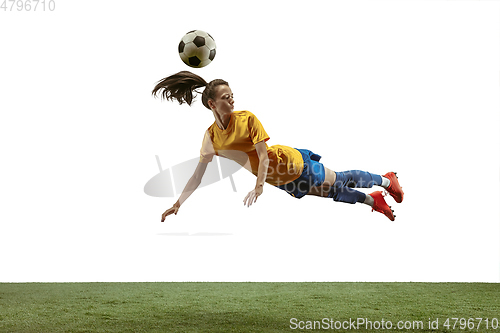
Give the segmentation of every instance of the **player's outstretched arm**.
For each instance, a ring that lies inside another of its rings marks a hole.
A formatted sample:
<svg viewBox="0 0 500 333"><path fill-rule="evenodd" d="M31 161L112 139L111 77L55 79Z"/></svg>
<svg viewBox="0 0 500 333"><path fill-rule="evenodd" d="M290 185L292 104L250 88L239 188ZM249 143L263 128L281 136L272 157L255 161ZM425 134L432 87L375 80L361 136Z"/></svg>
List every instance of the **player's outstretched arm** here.
<svg viewBox="0 0 500 333"><path fill-rule="evenodd" d="M252 205L263 192L263 187L267 176L269 164L269 159L267 153L266 145L264 141L255 144L256 149L259 159L259 165L256 185L254 189L248 193L243 202L248 207Z"/></svg>
<svg viewBox="0 0 500 333"><path fill-rule="evenodd" d="M166 217L172 214L176 215L180 207L187 198L196 190L200 183L206 170L208 163L199 162L195 171L193 175L189 180L184 189L178 200L172 207L168 209L162 214L162 218L161 222L165 222L164 221Z"/></svg>

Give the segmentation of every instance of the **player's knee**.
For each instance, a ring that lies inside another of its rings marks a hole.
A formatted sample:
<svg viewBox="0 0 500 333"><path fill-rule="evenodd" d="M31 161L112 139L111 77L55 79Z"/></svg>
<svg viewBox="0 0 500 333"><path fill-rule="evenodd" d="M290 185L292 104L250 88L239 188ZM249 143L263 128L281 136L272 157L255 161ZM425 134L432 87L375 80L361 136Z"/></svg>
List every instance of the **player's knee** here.
<svg viewBox="0 0 500 333"><path fill-rule="evenodd" d="M328 195L328 197L333 199L333 200L337 202L341 202L353 204L354 204L360 201L359 200L357 193L349 188L343 187L334 187L336 186L332 187Z"/></svg>
<svg viewBox="0 0 500 333"><path fill-rule="evenodd" d="M359 192L348 187L335 187L335 186L331 188L329 194L328 192L328 197L333 199L334 201L347 203L354 204L358 202L362 202L365 200L366 196L363 192Z"/></svg>

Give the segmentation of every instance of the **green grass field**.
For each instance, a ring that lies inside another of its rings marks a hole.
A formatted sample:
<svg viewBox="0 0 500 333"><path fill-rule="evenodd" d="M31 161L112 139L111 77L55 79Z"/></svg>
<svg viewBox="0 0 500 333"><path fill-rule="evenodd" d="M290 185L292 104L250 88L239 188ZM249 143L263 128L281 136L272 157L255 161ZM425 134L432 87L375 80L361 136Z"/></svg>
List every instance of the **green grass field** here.
<svg viewBox="0 0 500 333"><path fill-rule="evenodd" d="M417 332L500 332L497 321L500 317L500 284L472 283L23 283L19 284L1 283L0 288L0 332L246 332L276 332L311 331L316 323L316 331L330 331L345 332L351 330L356 326L342 329L339 325L347 326L355 323L359 332L381 332L394 331ZM438 320L436 329L429 329L429 318L431 322ZM466 318L474 329L462 328ZM391 330L381 329L389 325L388 320L392 326ZM398 329L398 323L410 329Z"/></svg>

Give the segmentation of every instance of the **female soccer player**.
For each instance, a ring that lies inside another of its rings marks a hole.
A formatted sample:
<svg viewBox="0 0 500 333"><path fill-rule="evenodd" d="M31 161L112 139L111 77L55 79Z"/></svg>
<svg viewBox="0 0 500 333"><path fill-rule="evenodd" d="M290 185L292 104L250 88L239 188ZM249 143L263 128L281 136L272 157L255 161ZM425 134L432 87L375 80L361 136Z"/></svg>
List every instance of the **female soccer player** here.
<svg viewBox="0 0 500 333"><path fill-rule="evenodd" d="M186 103L191 106L195 90L203 87L202 100L203 105L212 111L216 121L206 131L202 144L199 164L176 203L162 214L162 223L171 213L176 214L183 203L196 189L200 183L208 164L215 155L232 159L257 176L256 186L243 200L244 205L251 206L263 192L264 181L285 191L294 197L299 199L306 195L312 195L331 198L336 201L354 204L359 202L371 206L372 210L382 213L393 222L395 217L391 208L385 201L383 191L376 191L368 195L352 188L371 188L374 184L383 187L398 203L402 202L404 193L394 172L389 172L382 176L364 171L356 170L341 172L332 171L319 162L321 156L306 149L297 149L280 145L268 146L266 142L270 138L255 115L248 111L233 111L234 107L233 93L226 81L217 79L207 83L202 77L187 71L182 71L159 81L152 91L153 96L171 100L175 99L181 104Z"/></svg>

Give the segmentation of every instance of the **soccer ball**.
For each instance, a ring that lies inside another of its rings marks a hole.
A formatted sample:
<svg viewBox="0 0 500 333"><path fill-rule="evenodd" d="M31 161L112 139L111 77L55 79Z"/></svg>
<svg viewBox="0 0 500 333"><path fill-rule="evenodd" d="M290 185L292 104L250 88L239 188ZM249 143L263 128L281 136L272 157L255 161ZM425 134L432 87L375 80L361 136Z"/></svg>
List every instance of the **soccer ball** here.
<svg viewBox="0 0 500 333"><path fill-rule="evenodd" d="M206 66L212 62L216 54L216 45L214 39L206 32L199 30L194 30L187 33L180 41L178 49L180 58L182 59L184 63L191 67L200 68Z"/></svg>

